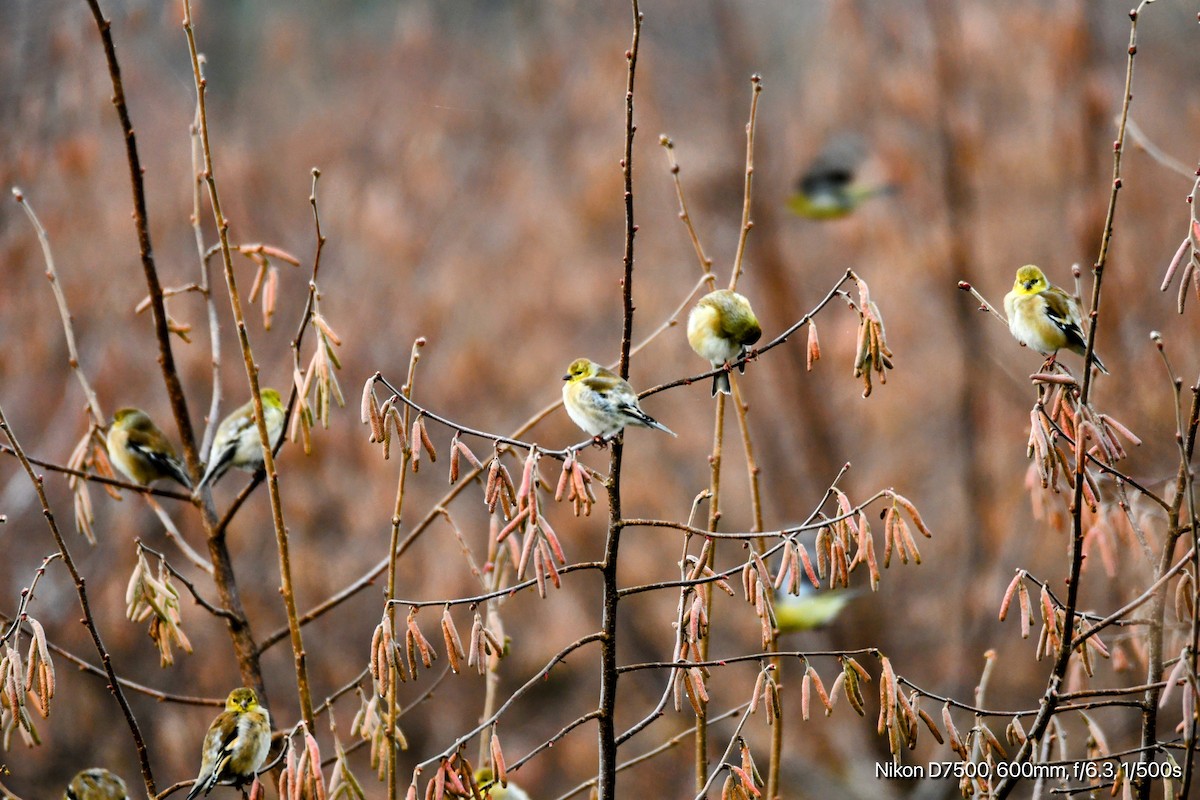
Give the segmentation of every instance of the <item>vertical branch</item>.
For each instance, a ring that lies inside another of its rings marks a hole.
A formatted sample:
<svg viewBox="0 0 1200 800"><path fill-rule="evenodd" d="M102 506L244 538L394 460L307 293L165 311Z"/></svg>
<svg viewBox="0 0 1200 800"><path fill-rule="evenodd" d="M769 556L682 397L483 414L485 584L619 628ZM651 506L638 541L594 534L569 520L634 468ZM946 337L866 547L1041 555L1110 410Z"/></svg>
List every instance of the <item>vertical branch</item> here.
<svg viewBox="0 0 1200 800"><path fill-rule="evenodd" d="M1169 572L1178 539L1186 530L1190 539L1192 575L1200 575L1200 555L1197 551L1198 534L1195 529L1196 511L1194 484L1188 457L1188 438L1182 410L1182 381L1172 368L1160 335L1156 333L1152 336L1172 386L1176 427L1176 439L1180 460L1174 496L1168 516L1169 527L1155 577L1162 584L1155 592L1151 603L1148 656L1148 674L1155 676L1147 685L1152 685L1161 678L1163 666L1163 635L1165 628L1166 583L1163 579ZM1157 743L1157 712L1162 689L1157 689L1144 694L1143 709L1142 742ZM1189 751L1185 759L1180 796L1188 798L1194 770L1194 745L1197 730L1195 714L1190 714L1185 722L1185 745ZM1185 657L1188 663L1188 674L1194 679L1197 667L1197 646L1200 635L1200 617L1193 606L1190 624L1190 639ZM1193 401L1189 422L1196 418L1197 408ZM1188 511L1186 525L1181 516L1185 503ZM1139 783L1135 778L1135 791L1147 791L1138 789Z"/></svg>
<svg viewBox="0 0 1200 800"><path fill-rule="evenodd" d="M713 450L709 458L710 468L710 483L708 491L709 510L707 520L707 531L717 531L721 515L720 504L721 472L723 453L724 419L726 394L717 393L714 405L714 419ZM694 777L696 790L700 791L709 783L707 750L708 738L707 702L702 698L696 697L697 721L694 738ZM711 623L713 593L711 583L697 587L696 591L704 597L705 613ZM696 659L700 661L707 660L709 651L709 638L706 634L698 642ZM714 563L717 541L713 539L713 545L708 549L707 566L711 568Z"/></svg>
<svg viewBox="0 0 1200 800"><path fill-rule="evenodd" d="M1076 616L1079 598L1078 587L1083 561L1083 471L1087 460L1079 459L1074 466L1074 492L1071 506L1072 530L1071 557L1066 601L1064 607L1063 638L1039 710L1014 760L1019 763L1028 759L1032 751L1033 743L1041 739L1058 707L1059 692L1076 645ZM1093 266L1094 280L1092 290L1080 403L1088 403L1092 378L1097 317L1101 294L1102 280L1113 232L1113 222L1121 182L1121 167L1130 103L1137 39L1137 21L1141 10L1155 0L1141 0L1137 8L1129 12L1131 21L1123 99L1116 140L1113 144L1113 178L1098 256ZM1142 751L1139 757L1143 765L1154 759L1157 741L1157 689L1148 687L1143 700ZM1162 645L1161 625L1151 627L1147 661L1152 683L1158 681L1161 673ZM1132 782L1135 797L1148 798L1151 779L1141 772ZM1002 800L1010 794L1018 781L1010 776L997 785L996 797ZM1165 601L1165 586L1160 588L1152 606L1154 619L1160 619Z"/></svg>
<svg viewBox="0 0 1200 800"><path fill-rule="evenodd" d="M743 271L743 259L748 235L753 225L750 217L754 163L753 158L758 98L762 90L762 77L756 73L750 77L753 89L749 120L746 126L747 135L743 206L739 238L729 285L729 290L736 290L738 281Z"/></svg>
<svg viewBox="0 0 1200 800"><path fill-rule="evenodd" d="M261 443L279 560L281 590L287 614L302 717L311 731L316 727L307 673L307 660L303 645L292 583L288 534L284 522L272 446L264 418L257 368L250 345L241 301L233 269L228 232L228 222L222 212L216 184L207 122L205 97L206 81L202 73L191 18L190 0L184 0L184 27L191 59L199 109L200 133L203 153L204 175L220 241L225 278L253 403L255 420Z"/></svg>
<svg viewBox="0 0 1200 800"><path fill-rule="evenodd" d="M601 573L603 594L599 714L598 721L599 757L598 792L600 800L616 800L617 748L615 721L618 675L617 664L618 559L620 535L622 527L620 486L624 436L618 436L611 445L609 477L606 484L609 501L609 518ZM634 220L632 165L634 133L634 92L637 60L643 16L637 0L631 0L633 29L630 48L626 51L627 79L625 99L624 152L621 165L623 179L626 223L623 262L622 299L622 329L618 370L623 379L628 377L633 320L632 288L636 226Z"/></svg>
<svg viewBox="0 0 1200 800"><path fill-rule="evenodd" d="M413 448L422 446L420 442L409 438L402 448L396 495L391 523L387 569L386 605L390 628L395 629L396 566L400 550L400 534L407 476ZM389 681L386 737L388 742L388 752L386 764L387 798L394 800L398 788L396 724L399 716L399 710L396 690L399 680L394 662L389 659ZM420 357L420 349L425 343L425 338L419 338L413 343L406 381L399 391L411 401L416 368ZM405 434L411 429L411 406L404 404L400 433ZM386 426L390 422L386 416L382 422Z"/></svg>
<svg viewBox="0 0 1200 800"><path fill-rule="evenodd" d="M193 209L190 218L200 262L200 288L203 293L208 320L211 355L211 376L212 386L208 420L200 447L200 453L209 453L219 420L221 393L220 363L221 359L220 328L215 299L211 289L210 269L200 221L201 209L201 195L204 185L204 178L201 163L203 156L199 133L200 111L197 103L195 117L190 129L190 148L193 172L192 191Z"/></svg>
<svg viewBox="0 0 1200 800"><path fill-rule="evenodd" d="M42 511L59 552L72 578L83 615L83 622L90 634L95 648L101 660L109 689L120 707L133 739L147 793L152 797L157 793L149 761L147 747L111 662L111 657L102 640L90 607L84 579L76 567L58 527L44 490L43 478L37 475L19 442L11 430L2 408L0 408L0 427L29 478L38 497Z"/></svg>
<svg viewBox="0 0 1200 800"><path fill-rule="evenodd" d="M158 277L150 237L142 167L138 153L135 134L125 99L120 70L111 33L111 22L104 17L97 0L87 0L100 34L113 88L112 102L116 108L124 136L131 180L134 205L133 213L139 245L140 256L150 299L155 333L159 351L159 362L170 402L179 432L186 462L193 478L198 477L200 460L185 397L173 357L161 284Z"/></svg>

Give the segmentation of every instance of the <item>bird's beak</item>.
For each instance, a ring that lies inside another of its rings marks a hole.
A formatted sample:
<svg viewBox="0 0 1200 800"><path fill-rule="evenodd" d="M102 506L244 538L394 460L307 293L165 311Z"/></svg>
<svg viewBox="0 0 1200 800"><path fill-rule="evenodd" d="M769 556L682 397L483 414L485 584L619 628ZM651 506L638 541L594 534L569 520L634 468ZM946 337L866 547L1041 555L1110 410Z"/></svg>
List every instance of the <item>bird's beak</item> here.
<svg viewBox="0 0 1200 800"><path fill-rule="evenodd" d="M1035 282L1035 281L1030 280L1032 281L1026 281L1023 285L1024 287L1027 291L1031 289Z"/></svg>
<svg viewBox="0 0 1200 800"><path fill-rule="evenodd" d="M565 374L562 376L562 380L567 381L571 378L570 374Z"/></svg>

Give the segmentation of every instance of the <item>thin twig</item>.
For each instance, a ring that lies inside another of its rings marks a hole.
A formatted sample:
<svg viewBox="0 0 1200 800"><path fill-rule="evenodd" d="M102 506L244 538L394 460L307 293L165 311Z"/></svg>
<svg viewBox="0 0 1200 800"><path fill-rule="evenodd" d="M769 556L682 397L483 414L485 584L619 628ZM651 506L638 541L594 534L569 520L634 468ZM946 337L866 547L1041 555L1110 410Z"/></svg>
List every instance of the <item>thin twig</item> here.
<svg viewBox="0 0 1200 800"><path fill-rule="evenodd" d="M0 429L5 435L29 478L38 497L44 517L60 554L72 578L80 606L84 616L83 621L88 630L104 668L110 690L120 707L134 742L147 792L154 794L154 780L149 761L148 751L137 722L122 690L112 663L111 656L104 645L92 614L84 579L77 569L59 529L45 492L41 476L37 475L10 427L2 408L0 408Z"/></svg>

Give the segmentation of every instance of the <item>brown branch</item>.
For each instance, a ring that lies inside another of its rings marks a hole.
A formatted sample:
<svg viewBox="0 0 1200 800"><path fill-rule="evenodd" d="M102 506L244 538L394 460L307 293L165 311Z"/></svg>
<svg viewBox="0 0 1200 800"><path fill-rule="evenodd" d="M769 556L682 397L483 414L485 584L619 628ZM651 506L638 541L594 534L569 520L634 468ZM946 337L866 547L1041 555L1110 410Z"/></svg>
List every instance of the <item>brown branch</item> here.
<svg viewBox="0 0 1200 800"><path fill-rule="evenodd" d="M151 304L155 336L159 351L158 359L171 406L176 422L189 471L194 479L198 478L200 461L186 399L174 361L163 295L152 250L143 177L145 172L138 153L136 137L125 98L120 69L111 33L111 22L104 17L97 0L87 0L100 35L113 89L112 101L116 109L124 137L134 205L133 215L139 244L139 252Z"/></svg>
<svg viewBox="0 0 1200 800"><path fill-rule="evenodd" d="M102 661L110 690L120 707L134 742L144 780L149 794L154 795L154 780L149 761L147 748L136 720L121 688L109 654L102 640L94 619L86 591L84 579L77 569L58 527L44 490L44 479L36 473L11 429L2 408L0 408L0 430L4 433L31 482L36 493L51 534L73 581L80 606L84 616L83 621L89 632L96 650Z"/></svg>
<svg viewBox="0 0 1200 800"><path fill-rule="evenodd" d="M261 442L277 546L281 583L281 590L291 633L293 656L301 713L310 731L315 728L312 702L307 673L307 658L297 617L291 570L288 534L284 521L270 436L265 423L257 368L248 337L244 314L233 268L229 239L228 222L223 213L217 187L206 112L206 80L202 73L191 16L190 0L184 0L184 29L191 61L199 111L199 128L203 154L204 176L220 242L226 285L249 386L256 424Z"/></svg>
<svg viewBox="0 0 1200 800"><path fill-rule="evenodd" d="M753 89L749 120L746 126L747 140L743 206L739 237L729 284L729 290L736 290L738 281L743 271L744 254L748 235L753 226L750 216L754 164L753 157L758 99L762 89L762 79L757 73L750 77Z"/></svg>
<svg viewBox="0 0 1200 800"><path fill-rule="evenodd" d="M68 364L81 385L94 425L102 430L106 424L106 419L101 409L96 395L82 368L75 338L72 319L55 265L48 236L32 207L18 188L14 187L12 191L15 199L27 216L34 228L42 250L46 268L46 276L51 285L63 327L69 356Z"/></svg>
<svg viewBox="0 0 1200 800"><path fill-rule="evenodd" d="M1076 645L1074 634L1079 585L1083 559L1083 472L1086 460L1075 463L1074 495L1071 508L1072 526L1071 560L1068 579L1068 595L1064 610L1063 637L1037 714L1024 741L1013 758L1014 762L1021 763L1031 758L1034 743L1042 738L1059 704L1059 692ZM1113 155L1113 177L1098 257L1093 266L1094 277L1084 359L1085 364L1080 403L1086 404L1090 396L1102 279L1113 231L1113 223L1121 181L1121 163L1130 104L1134 62L1136 51L1138 14L1151 0L1142 0L1136 9L1130 12L1131 24L1122 108ZM1157 717L1157 692L1148 691L1143 709L1142 744L1147 747L1156 739ZM1161 627L1150 635L1149 671L1154 676L1161 670ZM1001 800L1009 796L1020 779L1006 776L996 787L996 797ZM1134 777L1135 796L1146 798L1150 783L1143 777ZM1164 595L1160 593L1152 616L1160 617Z"/></svg>
<svg viewBox="0 0 1200 800"><path fill-rule="evenodd" d="M32 464L55 472L89 481L122 489L135 493L155 496L190 502L191 496L176 490L156 488L133 483L123 480L106 477L27 456L27 460ZM0 452L15 456L15 452L10 446L0 443Z"/></svg>

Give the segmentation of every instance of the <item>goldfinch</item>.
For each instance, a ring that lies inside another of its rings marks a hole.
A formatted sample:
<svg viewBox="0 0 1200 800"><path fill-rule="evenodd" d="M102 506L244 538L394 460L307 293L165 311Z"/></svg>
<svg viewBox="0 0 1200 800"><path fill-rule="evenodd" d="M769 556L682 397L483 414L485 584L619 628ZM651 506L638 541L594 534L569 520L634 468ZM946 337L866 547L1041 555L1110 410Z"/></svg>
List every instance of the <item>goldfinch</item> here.
<svg viewBox="0 0 1200 800"><path fill-rule="evenodd" d="M777 591L774 596L774 609L777 632L784 633L813 630L826 626L832 622L858 592L851 590L817 590L809 583L801 581L798 594Z"/></svg>
<svg viewBox="0 0 1200 800"><path fill-rule="evenodd" d="M1013 288L1004 298L1004 305L1012 335L1021 343L1046 356L1053 362L1058 350L1064 348L1083 356L1086 350L1086 340L1078 303L1061 288L1050 284L1041 269L1033 265L1025 265L1018 270ZM1094 364L1104 375L1109 373L1097 353L1093 353Z"/></svg>
<svg viewBox="0 0 1200 800"><path fill-rule="evenodd" d="M118 776L102 768L92 768L77 773L72 779L63 796L63 800L128 800L127 788L123 780Z"/></svg>
<svg viewBox="0 0 1200 800"><path fill-rule="evenodd" d="M264 462L261 442L254 418L254 408L252 400L231 413L220 423L214 438L207 467L197 489L216 482L232 466L252 473L262 467ZM279 392L271 388L261 389L260 395L269 439L274 446L283 430L284 424L284 409Z"/></svg>
<svg viewBox="0 0 1200 800"><path fill-rule="evenodd" d="M136 408L126 407L116 411L106 437L106 445L110 460L129 480L142 485L148 485L161 478L171 478L190 490L191 482L185 467L167 438L146 413Z"/></svg>
<svg viewBox="0 0 1200 800"><path fill-rule="evenodd" d="M255 692L248 688L237 688L229 694L224 711L213 720L203 741L201 769L186 800L191 800L200 794L207 795L214 786L221 782L239 785L251 782L266 759L270 748L271 726L268 711L260 706Z"/></svg>
<svg viewBox="0 0 1200 800"><path fill-rule="evenodd" d="M484 767L476 771L474 777L475 781L482 793L482 796L488 800L530 800L529 794L510 780L505 785L496 781L490 768Z"/></svg>
<svg viewBox="0 0 1200 800"><path fill-rule="evenodd" d="M616 435L628 425L657 429L676 436L674 432L651 417L640 408L637 396L629 383L607 369L585 358L580 358L571 363L563 380L568 382L563 387L564 404L571 419L586 432L601 441Z"/></svg>
<svg viewBox="0 0 1200 800"><path fill-rule="evenodd" d="M762 330L748 300L742 295L730 290L718 290L705 295L689 313L687 329L688 342L696 353L710 362L713 368L722 368L743 357L749 347L761 338ZM712 395L732 393L728 370L716 374L713 378ZM739 369L744 372L744 362Z"/></svg>
<svg viewBox="0 0 1200 800"><path fill-rule="evenodd" d="M855 183L855 173L867 153L862 137L852 134L840 134L829 141L797 181L795 193L789 198L787 206L794 214L817 220L835 219L847 216L866 200L875 196L895 192L896 186L866 186Z"/></svg>

